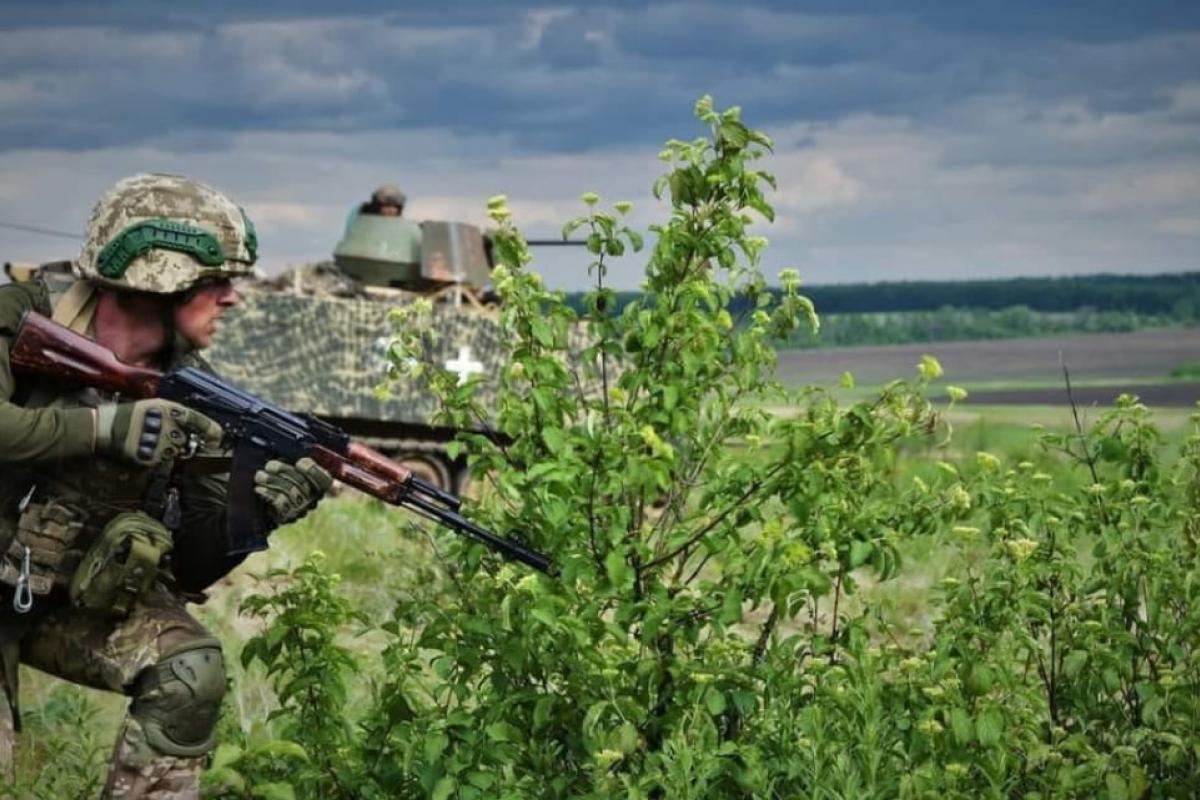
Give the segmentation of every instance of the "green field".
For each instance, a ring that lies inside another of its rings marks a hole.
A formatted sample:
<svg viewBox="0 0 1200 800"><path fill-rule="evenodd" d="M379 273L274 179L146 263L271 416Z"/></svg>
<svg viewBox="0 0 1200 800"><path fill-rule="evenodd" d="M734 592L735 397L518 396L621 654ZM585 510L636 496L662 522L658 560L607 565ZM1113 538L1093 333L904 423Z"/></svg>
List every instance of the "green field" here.
<svg viewBox="0 0 1200 800"><path fill-rule="evenodd" d="M279 580L268 573L294 568L316 549L324 553L326 568L341 577L341 592L372 620L383 621L406 599L436 590L438 575L435 543L440 536L417 530L406 513L357 495L345 494L327 500L310 517L275 534L270 550L256 555L212 591L210 601L193 609L199 618L225 642L232 680L223 726L241 726L248 736L266 736L267 717L278 704L259 668L242 669L239 655L245 641L261 629L261 623L237 612L243 599ZM102 778L105 759L126 704L123 697L77 688L23 667L22 682L26 729L19 740L19 777L32 798L71 796ZM1085 477L1069 468L1061 455L1038 446L1038 436L1045 431L1072 431L1075 425L1070 409L1060 406L959 406L943 414L953 434L946 440L902 448L896 467L898 482L936 472L938 461L969 464L980 450L990 452L1007 464L1030 460L1064 486L1078 485ZM843 612L870 604L892 625L919 641L934 623L931 597L941 579L960 573L972 552L929 538L905 541L899 550L904 563L898 578L880 584L864 577L857 594L844 600ZM1165 408L1154 415L1170 450L1176 450L1186 434L1190 412ZM377 655L381 645L377 636L347 631L344 643L362 655ZM373 676L368 670L353 684L365 693ZM1098 409L1081 409L1081 421L1085 426L1097 417ZM829 615L828 602L814 610L820 616Z"/></svg>

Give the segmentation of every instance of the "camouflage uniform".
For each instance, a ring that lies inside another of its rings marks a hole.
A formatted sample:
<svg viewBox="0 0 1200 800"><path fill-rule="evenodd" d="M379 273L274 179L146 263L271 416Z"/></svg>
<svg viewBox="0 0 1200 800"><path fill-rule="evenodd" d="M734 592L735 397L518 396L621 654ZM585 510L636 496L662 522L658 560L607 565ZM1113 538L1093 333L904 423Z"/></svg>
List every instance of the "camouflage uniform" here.
<svg viewBox="0 0 1200 800"><path fill-rule="evenodd" d="M214 547L212 530L223 530L226 476L169 475L181 512L174 535L173 560L162 564L152 585L123 616L79 609L66 596L71 574L104 525L119 512L144 508L148 491L165 472L96 453L95 407L112 400L90 389L72 388L24 376L14 380L7 353L22 312L29 310L70 320L78 331L89 334L94 285L170 294L183 291L205 278L249 274L256 245L253 229L240 209L210 187L179 177L142 175L121 182L98 203L89 226L90 235L75 269L80 280L57 298L45 283L0 286L0 585L0 649L5 655L3 681L12 703L0 703L0 761L10 774L16 703L16 661L79 684L130 695L130 712L116 743L104 798L198 798L197 779L226 686L219 643L187 611L184 604L238 563ZM16 542L23 542L33 608L21 614L7 601L20 566ZM192 235L196 226L210 232L173 251L170 244L139 247L144 238ZM128 231L122 269L105 269L115 232ZM177 347L160 366L207 366L194 354ZM136 228L147 220L167 232ZM203 246L213 251L193 257L188 250ZM28 568L30 547L39 566Z"/></svg>

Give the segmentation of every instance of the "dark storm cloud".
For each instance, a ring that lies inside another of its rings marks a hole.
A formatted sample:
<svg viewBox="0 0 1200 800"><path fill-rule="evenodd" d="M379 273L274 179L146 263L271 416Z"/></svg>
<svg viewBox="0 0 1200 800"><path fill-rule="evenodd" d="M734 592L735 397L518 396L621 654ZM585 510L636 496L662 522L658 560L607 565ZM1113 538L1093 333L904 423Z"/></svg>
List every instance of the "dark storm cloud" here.
<svg viewBox="0 0 1200 800"><path fill-rule="evenodd" d="M519 146L556 149L618 145L675 130L696 96L711 91L752 108L765 125L794 119L835 120L856 112L934 117L962 97L1014 91L1048 103L1076 97L1093 113L1131 113L1170 105L1158 88L1199 76L1192 41L1168 35L1197 28L1196 4L1124 4L867 2L846 15L844 3L666 4L600 3L577 9L516 3L451 3L449 8L386 10L379 4L348 0L331 11L328 3L296 2L176 4L54 2L12 6L0 33L0 147L84 147L150 139L186 128L211 131L446 128L461 133L484 126L511 134Z"/></svg>
<svg viewBox="0 0 1200 800"><path fill-rule="evenodd" d="M439 24L490 23L530 6L529 3L504 0L458 0L451 4L412 4L398 10L396 4L371 0L341 0L333 4L327 0L259 0L249 3L239 0L213 0L192 4L153 2L145 0L110 0L100 3L89 0L42 0L36 3L12 2L4 2L5 13L0 22L0 28L59 26L104 26L116 24L131 30L201 30L226 23L290 20L320 17L402 17L408 23Z"/></svg>
<svg viewBox="0 0 1200 800"><path fill-rule="evenodd" d="M767 4L782 9L802 9L811 13L844 13L849 6L860 14L903 16L936 30L988 37L1054 38L1097 42L1121 40L1153 32L1169 32L1196 28L1200 23L1200 8L1191 0L1153 0L1149 2L1129 2L1122 0L979 0L975 2L947 2L943 0L857 0L852 4L836 0L807 0L802 3L781 0Z"/></svg>
<svg viewBox="0 0 1200 800"><path fill-rule="evenodd" d="M428 4L275 0L182 3L0 0L0 220L82 222L89 199L122 173L153 168L208 176L256 209L276 266L327 251L349 207L382 178L402 180L419 215L471 219L488 193L510 192L522 219L539 236L555 230L586 188L652 205L644 190L659 167L653 156L663 139L699 134L691 106L702 93L743 106L747 121L777 138L770 167L781 176L769 267L800 265L815 280L1200 268L1200 3L1024 0L961 3L927 0L534 3L499 0ZM620 282L636 283L633 265Z"/></svg>

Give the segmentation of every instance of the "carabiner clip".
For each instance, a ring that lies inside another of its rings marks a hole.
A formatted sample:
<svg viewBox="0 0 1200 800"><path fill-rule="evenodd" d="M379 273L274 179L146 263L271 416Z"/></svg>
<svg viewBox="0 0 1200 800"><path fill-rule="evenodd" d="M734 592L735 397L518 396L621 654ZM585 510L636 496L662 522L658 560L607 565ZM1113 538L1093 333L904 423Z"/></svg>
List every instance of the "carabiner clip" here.
<svg viewBox="0 0 1200 800"><path fill-rule="evenodd" d="M17 582L12 604L15 611L20 614L28 613L33 607L33 595L30 585L30 564L31 554L29 546L23 546L22 564L20 573Z"/></svg>
<svg viewBox="0 0 1200 800"><path fill-rule="evenodd" d="M37 488L37 484L32 484L19 503L17 509L19 513L24 513L35 495Z"/></svg>

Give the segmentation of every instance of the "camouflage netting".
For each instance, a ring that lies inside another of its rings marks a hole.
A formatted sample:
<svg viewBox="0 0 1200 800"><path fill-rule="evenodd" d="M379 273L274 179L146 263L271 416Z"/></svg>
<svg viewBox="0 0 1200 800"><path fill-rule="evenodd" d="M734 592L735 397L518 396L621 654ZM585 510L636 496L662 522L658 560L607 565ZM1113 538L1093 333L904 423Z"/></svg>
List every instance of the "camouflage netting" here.
<svg viewBox="0 0 1200 800"><path fill-rule="evenodd" d="M271 291L280 291L320 297L365 298L369 296L364 287L337 267L333 261L320 261L293 268L275 276L261 278L253 282L253 288Z"/></svg>
<svg viewBox="0 0 1200 800"><path fill-rule="evenodd" d="M386 373L385 349L393 333L387 313L403 301L366 300L265 291L246 291L242 305L230 311L223 320L216 341L206 355L218 372L239 386L285 408L310 412L322 416L403 424L434 425L435 400L418 391L406 392L403 383L392 386L393 398L381 400L374 391ZM432 323L439 335L431 361L461 373L481 372L494 376L502 365L498 323L492 314L440 303L433 308Z"/></svg>

